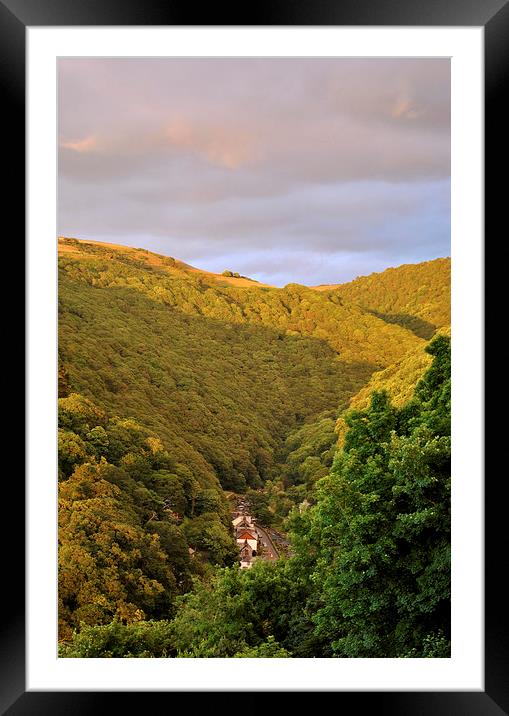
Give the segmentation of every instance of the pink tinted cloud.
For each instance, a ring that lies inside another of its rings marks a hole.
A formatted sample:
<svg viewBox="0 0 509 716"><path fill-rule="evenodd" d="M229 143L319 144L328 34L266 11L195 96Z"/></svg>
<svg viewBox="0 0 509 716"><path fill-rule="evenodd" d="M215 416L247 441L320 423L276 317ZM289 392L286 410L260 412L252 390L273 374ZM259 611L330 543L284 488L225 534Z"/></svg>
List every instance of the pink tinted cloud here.
<svg viewBox="0 0 509 716"><path fill-rule="evenodd" d="M201 126L191 121L187 121L180 117L176 117L170 121L163 131L163 137L168 140L171 146L189 151L215 165L229 169L236 169L249 163L255 158L255 144L252 134L239 128L208 126Z"/></svg>
<svg viewBox="0 0 509 716"><path fill-rule="evenodd" d="M84 153L97 150L98 146L98 142L95 136L88 136L81 139L76 140L72 141L66 141L60 140L59 146L64 149L68 149L80 153Z"/></svg>
<svg viewBox="0 0 509 716"><path fill-rule="evenodd" d="M344 250L364 256L368 250L386 251L388 265L398 264L398 256L422 258L424 245L429 245L430 257L449 254L450 94L450 65L447 59L237 58L66 58L59 61L59 233L87 238L130 236L129 241L191 260L191 242L196 256L215 256L235 245L267 268L264 253L269 245L319 253Z"/></svg>

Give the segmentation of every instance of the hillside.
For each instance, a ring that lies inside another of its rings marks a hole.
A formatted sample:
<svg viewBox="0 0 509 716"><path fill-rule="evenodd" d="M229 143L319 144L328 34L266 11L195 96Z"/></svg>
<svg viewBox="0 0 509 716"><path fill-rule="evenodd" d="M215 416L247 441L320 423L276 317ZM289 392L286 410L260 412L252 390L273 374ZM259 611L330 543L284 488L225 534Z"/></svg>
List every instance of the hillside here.
<svg viewBox="0 0 509 716"><path fill-rule="evenodd" d="M59 256L70 254L79 255L81 259L92 258L98 255L127 260L138 265L144 265L148 268L153 268L168 274L195 274L208 281L212 284L238 286L238 287L269 286L250 278L224 275L231 272L226 270L223 274L218 274L208 271L201 270L175 258L162 255L139 248L134 248L117 244L92 241L81 241L73 238L59 237L58 242L58 250Z"/></svg>
<svg viewBox="0 0 509 716"><path fill-rule="evenodd" d="M400 359L383 370L373 373L369 381L350 401L349 408L354 408L358 410L365 410L369 405L371 395L374 391L381 390L387 391L394 405L400 407L410 400L417 382L431 365L432 361L431 356L425 351L426 345L420 345L408 352ZM436 331L436 335L451 336L450 326L442 326Z"/></svg>
<svg viewBox="0 0 509 716"><path fill-rule="evenodd" d="M214 274L145 250L62 238L59 242L59 349L61 522L62 635L78 622L107 623L122 605L123 613L159 618L173 604L173 596L188 590L192 574L206 575L208 563L229 564L236 557L228 529L228 513L223 490L241 492L265 489L267 514L277 525L331 467L337 436L333 429L338 417L369 390L400 380L408 394L427 367L424 350L431 333L447 323L449 307L449 261L445 259L386 271L322 292L295 283L279 289L246 278ZM104 519L111 526L102 543L126 555L146 554L141 565L127 555L124 562L141 573L135 590L128 572L116 575L119 593L104 594L104 558L99 558L93 532L84 543L83 527L73 514L78 503L87 525ZM93 570L99 607L87 611L90 595L79 593L74 574L81 569ZM169 506L177 516L170 529L167 525ZM124 542L115 541L120 523L126 536ZM198 551L195 561L189 559L188 546Z"/></svg>
<svg viewBox="0 0 509 716"><path fill-rule="evenodd" d="M349 283L335 286L317 286L315 290L331 292L360 307L389 323L395 323L409 329L419 336L428 340L432 337L437 329L450 324L450 295L451 265L449 257L416 264L409 264L359 278Z"/></svg>
<svg viewBox="0 0 509 716"><path fill-rule="evenodd" d="M317 483L312 505L308 501L292 511L287 521L292 552L286 559L256 560L251 569L243 570L237 566L218 569L179 594L174 572L181 573L184 554L178 552L178 537L167 520L148 521L143 529L128 530L118 521L130 521L126 507L136 508L132 498L125 506L111 486L127 479L107 465L78 467L60 489L64 497L60 510L65 528L76 519L81 529L73 544L65 531L59 552L83 553L84 531L101 557L102 583L88 563L84 581L76 570L63 568L59 593L72 618L79 614L81 625L59 646L60 657L239 658L374 658L447 658L451 656L450 503L451 478L450 401L450 339L439 335L426 348L433 361L406 404L398 410L384 393L373 393L368 409L347 415L348 433L331 467ZM126 535L139 546L126 554L118 545ZM78 605L73 593L74 584L84 584L85 601ZM199 532L214 523L211 512L201 515ZM156 463L169 460L152 441ZM104 478L94 483L83 480L84 471ZM105 608L111 609L117 608L109 620ZM208 532L216 544L220 535ZM138 603L125 603L130 597Z"/></svg>
<svg viewBox="0 0 509 716"><path fill-rule="evenodd" d="M426 322L426 334L448 321L450 263L448 259L391 269L321 293L294 283L282 289L259 285L239 286L240 279L203 272L173 258L123 246L64 239L59 240L60 287L59 294L60 337L59 352L63 391L82 393L116 416L134 417L157 433L201 479L219 479L225 489L243 490L279 476L290 451L293 431L329 412L332 420L349 407L363 405L372 389L386 384L392 396L406 398L430 362L424 350L425 338L416 335Z"/></svg>
<svg viewBox="0 0 509 716"><path fill-rule="evenodd" d="M180 267L179 262L136 250L84 244L61 241L59 300L60 329L59 356L67 391L82 393L113 414L139 419L167 442L198 475L217 476L224 488L242 490L248 485L258 487L278 469L274 467L289 431L329 409L337 413L364 386L374 371L385 369L424 341L399 325L392 325L334 294L321 294L294 283L282 289L262 287L251 288L217 285L217 277Z"/></svg>

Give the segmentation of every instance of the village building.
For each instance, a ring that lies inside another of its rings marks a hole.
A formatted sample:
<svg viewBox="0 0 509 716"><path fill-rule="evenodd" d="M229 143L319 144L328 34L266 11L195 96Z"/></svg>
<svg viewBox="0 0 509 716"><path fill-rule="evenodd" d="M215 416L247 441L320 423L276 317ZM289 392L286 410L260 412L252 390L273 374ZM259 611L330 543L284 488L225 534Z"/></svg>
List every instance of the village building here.
<svg viewBox="0 0 509 716"><path fill-rule="evenodd" d="M250 568L252 565L254 559L257 555L257 551L246 540L241 547L239 552L240 558L240 564L241 568Z"/></svg>
<svg viewBox="0 0 509 716"><path fill-rule="evenodd" d="M239 531L236 536L236 540L238 544L243 545L246 543L250 546L252 550L257 550L258 537L256 531L249 531L245 529Z"/></svg>
<svg viewBox="0 0 509 716"><path fill-rule="evenodd" d="M246 512L250 507L240 502L236 505L236 510L231 513L235 537L238 546L240 569L251 568L256 559L269 560L278 559L280 546L284 550L288 548L289 542L274 530L257 526L256 519ZM309 501L305 500L299 505L301 512L310 506Z"/></svg>
<svg viewBox="0 0 509 716"><path fill-rule="evenodd" d="M249 515L242 513L236 516L233 520L234 527L253 527L253 518Z"/></svg>
<svg viewBox="0 0 509 716"><path fill-rule="evenodd" d="M239 552L241 560L251 560L252 558L257 556L257 551L250 545L246 541L241 547Z"/></svg>
<svg viewBox="0 0 509 716"><path fill-rule="evenodd" d="M258 533L255 527L253 517L243 512L235 512L232 521L234 527L236 540L239 547L239 559L241 569L251 568L253 561L257 556L258 542Z"/></svg>

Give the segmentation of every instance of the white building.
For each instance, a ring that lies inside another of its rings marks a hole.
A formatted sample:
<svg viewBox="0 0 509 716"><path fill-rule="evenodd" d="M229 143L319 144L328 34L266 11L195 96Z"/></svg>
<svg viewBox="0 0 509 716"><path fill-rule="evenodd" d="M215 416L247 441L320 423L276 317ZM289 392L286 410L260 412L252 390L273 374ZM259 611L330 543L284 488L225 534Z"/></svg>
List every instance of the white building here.
<svg viewBox="0 0 509 716"><path fill-rule="evenodd" d="M236 513L232 522L235 529L236 540L239 548L240 565L241 569L246 569L251 567L253 562L257 555L258 543L258 534L252 516L243 513Z"/></svg>
<svg viewBox="0 0 509 716"><path fill-rule="evenodd" d="M257 541L258 543L257 534L255 531L249 531L246 529L242 529L237 532L237 538L236 540L238 544L243 546L245 544L249 545L250 549L256 551L257 549Z"/></svg>
<svg viewBox="0 0 509 716"><path fill-rule="evenodd" d="M253 518L249 515L244 514L240 514L232 521L235 528L240 527L244 527L248 528L253 526Z"/></svg>

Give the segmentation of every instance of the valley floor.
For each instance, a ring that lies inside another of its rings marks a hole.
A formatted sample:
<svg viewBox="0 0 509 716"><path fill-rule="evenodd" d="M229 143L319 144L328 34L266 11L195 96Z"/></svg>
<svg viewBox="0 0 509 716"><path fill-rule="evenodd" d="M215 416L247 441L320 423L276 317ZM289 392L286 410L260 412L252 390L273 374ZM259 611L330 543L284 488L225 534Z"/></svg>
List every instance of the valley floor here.
<svg viewBox="0 0 509 716"><path fill-rule="evenodd" d="M274 561L288 552L290 544L286 538L279 532L269 527L264 526L251 514L252 510L248 500L244 496L230 494L235 500L235 507L232 511L232 522L235 532L235 536L239 551L239 562L242 569L250 568L256 560Z"/></svg>

